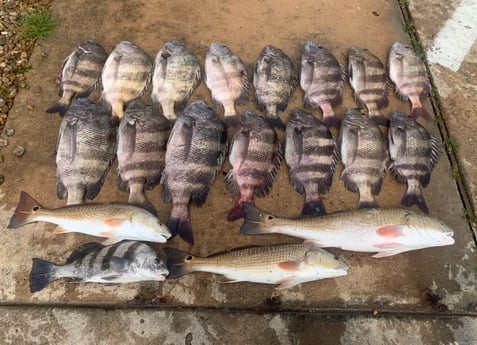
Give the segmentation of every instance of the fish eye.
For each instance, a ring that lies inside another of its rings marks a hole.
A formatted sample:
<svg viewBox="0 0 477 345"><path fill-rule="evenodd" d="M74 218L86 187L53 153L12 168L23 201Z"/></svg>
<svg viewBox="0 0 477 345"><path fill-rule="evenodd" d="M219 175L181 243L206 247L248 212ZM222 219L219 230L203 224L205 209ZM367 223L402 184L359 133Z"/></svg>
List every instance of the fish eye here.
<svg viewBox="0 0 477 345"><path fill-rule="evenodd" d="M267 218L267 220L273 220L274 218L274 216L270 215L268 215Z"/></svg>
<svg viewBox="0 0 477 345"><path fill-rule="evenodd" d="M39 206L35 206L31 209L34 211L37 211L41 208Z"/></svg>
<svg viewBox="0 0 477 345"><path fill-rule="evenodd" d="M186 261L191 261L192 260L192 256L190 255L186 257Z"/></svg>

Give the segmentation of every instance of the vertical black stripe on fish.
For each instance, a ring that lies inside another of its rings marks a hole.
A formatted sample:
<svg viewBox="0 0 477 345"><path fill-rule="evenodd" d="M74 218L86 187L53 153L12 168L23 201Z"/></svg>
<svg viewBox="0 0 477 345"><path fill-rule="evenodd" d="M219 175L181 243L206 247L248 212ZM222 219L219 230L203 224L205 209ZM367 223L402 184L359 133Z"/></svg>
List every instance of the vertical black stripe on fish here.
<svg viewBox="0 0 477 345"><path fill-rule="evenodd" d="M101 265L101 271L106 271L110 269L111 262L110 259L114 254L116 251L118 247L113 245L114 246L109 247L106 252L102 258Z"/></svg>
<svg viewBox="0 0 477 345"><path fill-rule="evenodd" d="M124 254L121 256L126 260L127 260L131 262L133 261L136 254L137 249L144 245L140 242L131 242L133 243L128 243L128 248Z"/></svg>
<svg viewBox="0 0 477 345"><path fill-rule="evenodd" d="M91 254L92 255L85 256L85 262L82 260L79 261L77 266L81 266L85 265L88 270L89 271L93 270L96 262L97 257L99 256L101 252L105 251L105 248L102 249L96 251Z"/></svg>

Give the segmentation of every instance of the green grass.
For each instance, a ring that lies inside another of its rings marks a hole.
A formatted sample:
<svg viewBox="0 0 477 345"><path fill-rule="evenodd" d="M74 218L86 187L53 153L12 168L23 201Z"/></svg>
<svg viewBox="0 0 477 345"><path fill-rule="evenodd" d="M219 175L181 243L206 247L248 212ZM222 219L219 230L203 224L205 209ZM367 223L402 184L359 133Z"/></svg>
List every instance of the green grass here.
<svg viewBox="0 0 477 345"><path fill-rule="evenodd" d="M23 74L33 69L31 66L22 66L24 67L20 67L16 69L16 73Z"/></svg>
<svg viewBox="0 0 477 345"><path fill-rule="evenodd" d="M7 89L3 88L4 89L0 89L0 95L2 98L6 98L9 94L9 91Z"/></svg>
<svg viewBox="0 0 477 345"><path fill-rule="evenodd" d="M456 181L460 179L460 172L458 168L459 167L454 167L452 170L451 177L452 175L452 179Z"/></svg>
<svg viewBox="0 0 477 345"><path fill-rule="evenodd" d="M445 142L448 153L457 152L458 146L458 145L455 138L451 136L449 136Z"/></svg>
<svg viewBox="0 0 477 345"><path fill-rule="evenodd" d="M47 38L53 31L56 27L57 23L48 10L44 8L40 8L33 11L21 17L20 21L21 27L21 31L20 38L24 39L27 38L35 39L42 38Z"/></svg>

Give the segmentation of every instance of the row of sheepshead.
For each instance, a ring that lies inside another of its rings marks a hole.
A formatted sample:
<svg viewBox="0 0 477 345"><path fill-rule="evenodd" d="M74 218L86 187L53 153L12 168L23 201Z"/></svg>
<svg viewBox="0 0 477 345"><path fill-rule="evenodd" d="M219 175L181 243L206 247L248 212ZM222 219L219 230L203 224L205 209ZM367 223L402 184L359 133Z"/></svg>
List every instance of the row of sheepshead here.
<svg viewBox="0 0 477 345"><path fill-rule="evenodd" d="M161 106L165 117L172 121L176 119L176 112L184 109L189 98L201 80L201 69L196 55L180 41L168 41L157 54L154 64L143 50L132 42L124 41L118 44L108 57L102 46L93 40L85 42L65 60L61 75L61 100L46 111L65 113L73 97L88 97L100 76L103 88L102 98L112 107L112 115L122 119L126 102L140 97L146 92L152 74L151 99L154 107ZM322 110L324 124L339 127L340 119L332 109L341 103L346 74L354 91L356 103L361 110L365 110L378 122L384 124L389 122L380 112L388 106L388 94L389 84L384 64L366 48L351 47L348 51L348 72L328 50L316 42L308 41L304 46L301 62L299 83L304 92L304 104L306 108ZM289 57L280 49L267 45L262 51L255 66L253 80L257 104L272 126L285 129L279 113L285 110L298 82L297 74ZM205 61L205 83L210 90L213 100L224 109L225 125L235 124L237 120L236 105L245 103L249 98L249 80L246 67L242 60L225 45L211 43ZM425 66L410 46L396 42L391 46L388 65L389 75L402 99L411 101L413 117L429 116L419 98L428 95L430 88Z"/></svg>

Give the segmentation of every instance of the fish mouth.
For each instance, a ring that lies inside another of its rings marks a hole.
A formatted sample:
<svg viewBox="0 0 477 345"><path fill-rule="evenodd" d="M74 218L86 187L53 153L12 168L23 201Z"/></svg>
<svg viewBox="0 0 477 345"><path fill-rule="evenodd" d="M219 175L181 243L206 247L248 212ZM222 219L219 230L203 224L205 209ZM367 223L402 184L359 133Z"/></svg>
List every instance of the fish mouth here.
<svg viewBox="0 0 477 345"><path fill-rule="evenodd" d="M158 275L159 279L157 280L162 281L166 280L167 276L169 275L169 271L167 270L163 271L161 271Z"/></svg>

